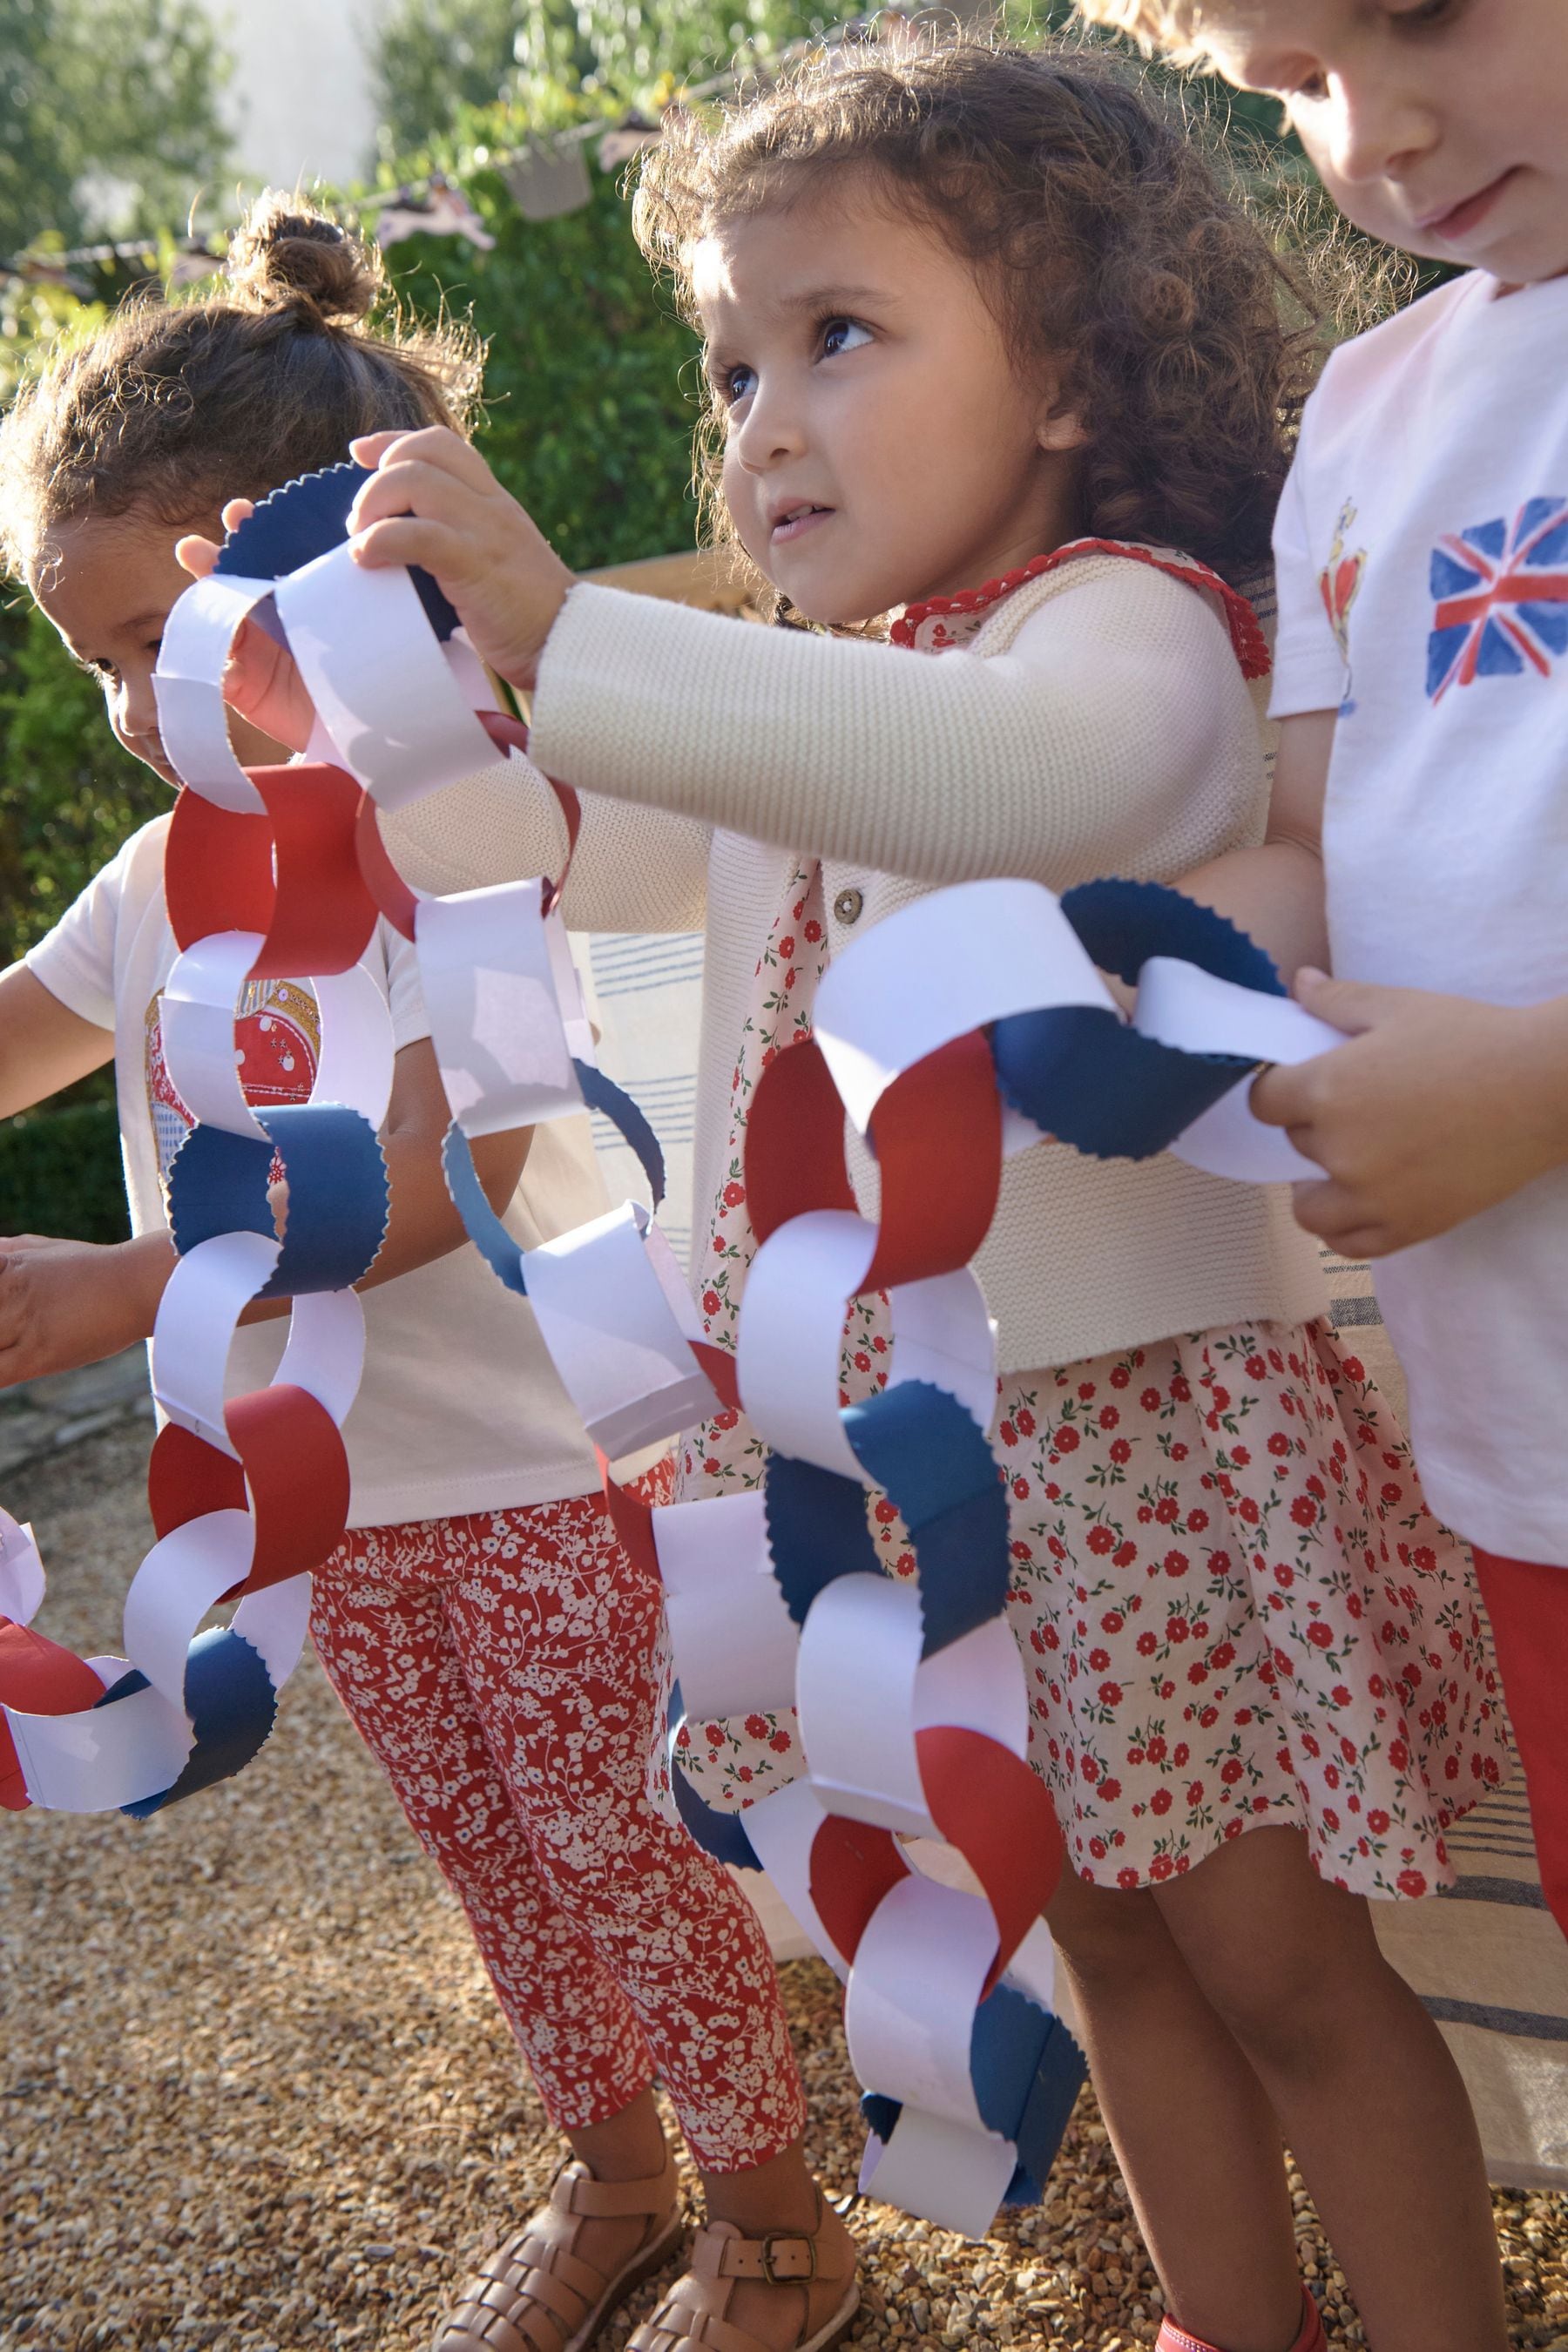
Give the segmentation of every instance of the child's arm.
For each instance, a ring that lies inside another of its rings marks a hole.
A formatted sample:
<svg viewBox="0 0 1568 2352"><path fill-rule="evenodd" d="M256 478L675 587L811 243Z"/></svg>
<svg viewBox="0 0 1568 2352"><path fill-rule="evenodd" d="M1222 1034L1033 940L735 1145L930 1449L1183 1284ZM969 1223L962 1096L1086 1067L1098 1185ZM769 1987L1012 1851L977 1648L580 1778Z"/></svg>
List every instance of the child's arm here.
<svg viewBox="0 0 1568 2352"><path fill-rule="evenodd" d="M98 1360L150 1336L163 1293L177 1261L167 1234L153 1231L119 1244L102 1245L35 1235L0 1239L0 1388ZM358 1288L368 1290L447 1255L468 1239L441 1173L440 1147L449 1118L432 1046L423 1039L399 1050L383 1140L390 1183L389 1222L380 1254ZM477 1174L493 1209L502 1212L518 1184L531 1137L531 1129L474 1139L472 1150ZM247 1324L287 1313L286 1300L255 1303L240 1319ZM4 991L16 976L7 972L0 985ZM287 1211L282 1187L276 1206ZM99 1031L107 1051L113 1041Z"/></svg>
<svg viewBox="0 0 1568 2352"><path fill-rule="evenodd" d="M1322 710L1284 719L1268 835L1263 846L1232 853L1185 877L1182 887L1247 929L1295 979L1295 995L1313 1013L1352 1034L1351 1044L1302 1065L1271 1067L1255 1084L1250 1101L1260 1118L1285 1127L1297 1148L1328 1171L1326 1179L1295 1188L1299 1221L1348 1256L1377 1256L1434 1236L1503 1199L1568 1158L1568 999L1521 1008L1329 978L1321 842L1322 808L1335 714Z"/></svg>
<svg viewBox="0 0 1568 2352"><path fill-rule="evenodd" d="M1328 963L1324 874L1321 847L1322 812L1336 714L1326 709L1287 718L1281 723L1265 841L1261 845L1232 851L1184 877L1180 887L1190 896L1225 914L1269 952L1283 975Z"/></svg>
<svg viewBox="0 0 1568 2352"><path fill-rule="evenodd" d="M16 963L0 974L0 1118L7 1118L34 1105L112 1060L114 1050L113 1033L76 1013L58 999L24 963Z"/></svg>
<svg viewBox="0 0 1568 2352"><path fill-rule="evenodd" d="M916 657L889 646L792 631L747 629L719 616L573 579L521 508L456 436L433 429L400 440L360 494L354 554L367 565L416 562L434 571L487 661L522 687L534 683L533 752L542 766L583 792L671 811L788 849L938 884L1003 873L1061 883L1110 870L1163 871L1234 833L1253 781L1236 754L1252 715L1228 642L1205 600L1141 565L1105 560L1023 623L1012 646L987 659ZM364 460L384 448L381 436L355 446Z"/></svg>

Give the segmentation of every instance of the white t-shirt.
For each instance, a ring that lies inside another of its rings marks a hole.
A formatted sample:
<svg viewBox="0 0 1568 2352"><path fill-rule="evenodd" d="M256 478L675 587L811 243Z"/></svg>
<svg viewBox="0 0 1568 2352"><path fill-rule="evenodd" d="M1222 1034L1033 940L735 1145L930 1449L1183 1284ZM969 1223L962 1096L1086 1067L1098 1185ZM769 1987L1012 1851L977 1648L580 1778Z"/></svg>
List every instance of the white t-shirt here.
<svg viewBox="0 0 1568 2352"><path fill-rule="evenodd" d="M593 1449L542 1343L531 1310L504 1289L470 1244L363 1294L368 1336L363 1382L344 1427L352 1475L351 1526L384 1525L542 1503L595 1490L600 1483ZM163 1066L159 996L178 951L163 904L163 860L167 815L137 832L25 960L38 980L74 1013L116 1034L116 1093L133 1231L167 1229L163 1179L190 1122ZM600 1213L609 1205L583 1117L538 1129L505 1223L519 1243L530 1246ZM247 1094L255 1102L300 1100L311 1085L320 1034L315 1001L302 982L253 983L237 1026ZM362 959L387 999L398 1049L429 1035L413 947L382 923ZM230 1361L230 1394L265 1385L275 1374L289 1325L283 1318L238 1331Z"/></svg>
<svg viewBox="0 0 1568 2352"><path fill-rule="evenodd" d="M1507 292L1480 272L1447 285L1334 354L1309 407L1276 532L1279 614L1274 715L1338 708L1323 828L1332 961L1338 975L1522 1006L1568 993L1568 278ZM1447 1234L1377 1263L1377 1295L1409 1378L1412 1436L1432 1505L1468 1538L1504 1556L1568 1565L1568 1169L1558 1170Z"/></svg>

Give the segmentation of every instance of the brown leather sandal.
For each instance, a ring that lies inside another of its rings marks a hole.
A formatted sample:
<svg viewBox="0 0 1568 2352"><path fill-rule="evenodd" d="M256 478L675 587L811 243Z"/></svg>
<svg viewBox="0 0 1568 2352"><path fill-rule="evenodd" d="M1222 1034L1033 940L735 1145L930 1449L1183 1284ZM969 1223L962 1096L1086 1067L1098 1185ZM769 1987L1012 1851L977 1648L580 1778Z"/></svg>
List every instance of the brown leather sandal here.
<svg viewBox="0 0 1568 2352"><path fill-rule="evenodd" d="M803 2290L803 2326L809 2310L809 2284L820 2277L833 2284L843 2278L847 2286L827 2320L808 2336L798 2338L793 2352L831 2352L849 2332L860 2303L860 2288L852 2253L848 2270L824 2271L819 2262L817 2240L822 2216L822 2193L817 2188L818 2229L810 2233L776 2231L759 2239L747 2239L733 2223L713 2222L695 2232L689 2267L654 2312L630 2336L625 2352L772 2352L763 2340L727 2317L736 2282L761 2279L772 2285L796 2284Z"/></svg>
<svg viewBox="0 0 1568 2352"><path fill-rule="evenodd" d="M667 2147L664 2167L657 2177L625 2182L600 2182L582 2160L567 2161L555 2177L548 2201L462 2286L458 2303L437 2333L432 2352L585 2352L617 2305L671 2257L685 2234L674 2158ZM647 2217L642 2242L617 2272L608 2277L575 2252L581 2221L594 2218L627 2218Z"/></svg>

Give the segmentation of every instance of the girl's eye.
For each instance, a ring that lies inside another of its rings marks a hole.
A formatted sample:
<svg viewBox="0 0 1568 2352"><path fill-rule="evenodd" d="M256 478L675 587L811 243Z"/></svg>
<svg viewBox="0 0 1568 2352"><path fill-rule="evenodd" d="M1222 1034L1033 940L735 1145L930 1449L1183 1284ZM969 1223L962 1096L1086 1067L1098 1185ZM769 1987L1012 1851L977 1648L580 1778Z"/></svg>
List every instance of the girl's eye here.
<svg viewBox="0 0 1568 2352"><path fill-rule="evenodd" d="M720 395L726 407L732 407L750 396L756 387L756 371L746 364L740 363L720 369L715 380Z"/></svg>
<svg viewBox="0 0 1568 2352"><path fill-rule="evenodd" d="M847 318L833 318L825 322L822 333L823 356L834 356L872 341L870 331L858 321Z"/></svg>
<svg viewBox="0 0 1568 2352"><path fill-rule="evenodd" d="M1391 7L1388 12L1394 25L1400 28L1420 29L1442 24L1459 14L1465 0L1416 0L1416 5L1407 7Z"/></svg>

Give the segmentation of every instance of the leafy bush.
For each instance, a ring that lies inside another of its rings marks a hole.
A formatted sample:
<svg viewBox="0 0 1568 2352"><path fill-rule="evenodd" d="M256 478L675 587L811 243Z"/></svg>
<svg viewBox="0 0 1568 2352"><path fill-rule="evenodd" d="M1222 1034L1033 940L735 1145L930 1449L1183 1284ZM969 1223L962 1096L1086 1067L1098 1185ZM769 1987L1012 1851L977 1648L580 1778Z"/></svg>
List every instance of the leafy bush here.
<svg viewBox="0 0 1568 2352"><path fill-rule="evenodd" d="M69 1104L0 1122L0 1234L34 1232L110 1244L126 1238L129 1223L121 1173L117 1116L112 1101Z"/></svg>
<svg viewBox="0 0 1568 2352"><path fill-rule="evenodd" d="M655 288L631 236L629 210L616 178L590 163L592 199L585 208L541 224L523 219L482 139L462 184L497 242L489 253L421 236L395 246L388 257L399 299L427 315L447 303L489 341L485 380L487 411L479 439L485 457L573 566L580 570L675 551L693 544L696 513L689 489L692 410L683 387L697 362L696 343ZM496 109L495 141L509 144L505 110Z"/></svg>

